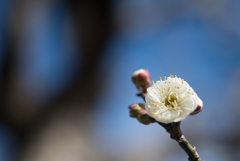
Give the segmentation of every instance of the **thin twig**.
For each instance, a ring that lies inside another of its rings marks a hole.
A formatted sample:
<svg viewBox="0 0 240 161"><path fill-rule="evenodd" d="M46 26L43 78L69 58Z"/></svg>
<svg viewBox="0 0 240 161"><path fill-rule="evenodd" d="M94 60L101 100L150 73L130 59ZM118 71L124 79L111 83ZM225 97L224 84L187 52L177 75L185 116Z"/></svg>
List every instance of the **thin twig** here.
<svg viewBox="0 0 240 161"><path fill-rule="evenodd" d="M143 99L146 103L145 99L146 93L140 92L141 93L137 93L136 95L143 98Z"/></svg>

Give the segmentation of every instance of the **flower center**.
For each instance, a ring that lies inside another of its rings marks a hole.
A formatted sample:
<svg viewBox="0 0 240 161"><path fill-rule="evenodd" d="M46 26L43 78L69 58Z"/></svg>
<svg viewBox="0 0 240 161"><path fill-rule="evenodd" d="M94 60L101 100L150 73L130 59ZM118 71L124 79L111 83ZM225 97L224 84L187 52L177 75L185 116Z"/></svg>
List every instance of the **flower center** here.
<svg viewBox="0 0 240 161"><path fill-rule="evenodd" d="M174 108L177 104L177 97L176 93L171 92L167 98L165 95L165 106L168 107Z"/></svg>

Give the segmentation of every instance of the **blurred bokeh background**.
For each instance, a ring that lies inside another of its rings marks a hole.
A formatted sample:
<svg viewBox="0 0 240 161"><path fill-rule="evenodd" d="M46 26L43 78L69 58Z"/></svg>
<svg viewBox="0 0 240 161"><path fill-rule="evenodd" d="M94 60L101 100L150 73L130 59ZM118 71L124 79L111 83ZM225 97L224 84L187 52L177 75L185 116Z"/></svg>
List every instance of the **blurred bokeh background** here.
<svg viewBox="0 0 240 161"><path fill-rule="evenodd" d="M128 106L133 103L142 103L142 99L135 96L137 91L131 81L131 74L136 70L142 68L149 70L153 80L157 80L160 76L177 75L185 79L193 88L203 101L203 111L198 115L189 117L181 123L183 132L190 142L195 146L202 159L219 161L240 160L240 130L239 126L240 118L239 99L240 83L240 0L180 0L83 0L0 0L0 161L171 161L187 161L187 156L177 143L169 138L169 134L157 124L143 125L136 120L129 117Z"/></svg>

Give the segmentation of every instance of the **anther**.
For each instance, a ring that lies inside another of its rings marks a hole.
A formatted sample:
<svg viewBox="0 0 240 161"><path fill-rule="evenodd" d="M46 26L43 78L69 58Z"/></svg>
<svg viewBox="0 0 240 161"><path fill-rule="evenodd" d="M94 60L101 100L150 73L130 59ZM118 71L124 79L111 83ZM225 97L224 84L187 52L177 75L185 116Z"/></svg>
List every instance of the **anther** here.
<svg viewBox="0 0 240 161"><path fill-rule="evenodd" d="M149 105L146 107L151 108L151 106Z"/></svg>
<svg viewBox="0 0 240 161"><path fill-rule="evenodd" d="M175 75L175 79L177 76L178 75Z"/></svg>

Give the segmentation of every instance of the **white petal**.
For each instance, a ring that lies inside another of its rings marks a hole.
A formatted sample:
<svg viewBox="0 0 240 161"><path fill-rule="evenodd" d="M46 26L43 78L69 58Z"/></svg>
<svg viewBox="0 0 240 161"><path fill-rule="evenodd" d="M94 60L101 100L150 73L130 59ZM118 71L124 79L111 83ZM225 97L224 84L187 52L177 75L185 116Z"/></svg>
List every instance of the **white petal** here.
<svg viewBox="0 0 240 161"><path fill-rule="evenodd" d="M157 120L157 121L165 123L177 122L182 120L184 119L191 113L196 109L197 105L202 105L202 101L199 99L197 95L192 89L186 81L182 81L182 80L183 79L174 77L175 78L168 77L166 80L162 81L157 81L153 86L148 88L147 90L148 92L145 99L146 99L146 110L148 114L149 115ZM174 109L162 105L161 102L165 103L166 99L163 97L169 97L169 95L175 93L176 93L177 97L177 103L179 107L179 110L175 105Z"/></svg>

